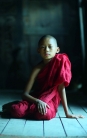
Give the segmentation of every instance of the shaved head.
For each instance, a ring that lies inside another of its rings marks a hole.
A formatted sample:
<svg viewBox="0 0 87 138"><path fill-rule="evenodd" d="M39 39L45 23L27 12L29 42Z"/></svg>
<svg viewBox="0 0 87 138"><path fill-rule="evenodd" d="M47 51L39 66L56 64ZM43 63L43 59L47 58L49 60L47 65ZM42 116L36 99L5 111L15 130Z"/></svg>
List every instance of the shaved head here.
<svg viewBox="0 0 87 138"><path fill-rule="evenodd" d="M38 43L38 48L42 42L46 39L53 39L56 45L57 46L58 46L57 43L57 41L53 36L49 35L46 35L42 36Z"/></svg>

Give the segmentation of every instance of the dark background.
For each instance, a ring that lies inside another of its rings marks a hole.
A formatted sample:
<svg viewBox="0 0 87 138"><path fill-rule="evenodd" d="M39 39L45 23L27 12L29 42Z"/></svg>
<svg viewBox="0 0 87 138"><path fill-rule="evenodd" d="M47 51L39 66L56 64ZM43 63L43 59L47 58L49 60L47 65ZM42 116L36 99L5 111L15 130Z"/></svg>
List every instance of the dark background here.
<svg viewBox="0 0 87 138"><path fill-rule="evenodd" d="M83 0L81 3L77 0L42 0L44 1L38 0L0 0L0 89L11 90L13 89L18 90L23 90L25 87L29 77L29 75L33 67L40 61L40 57L37 52L37 49L38 41L42 35L48 34L52 35L57 39L59 47L60 47L61 53L65 53L68 54L72 64L72 71L73 77L69 87L67 89L71 90L76 91L83 88L84 89L86 89L86 82L87 78L86 69L87 69L86 65L87 57L83 58L85 53L87 56L87 25L86 27L87 21L87 1ZM81 8L83 21L82 20L84 35L84 45L85 51L83 50L81 41L80 18L79 8ZM86 91L85 90L82 92L86 93Z"/></svg>

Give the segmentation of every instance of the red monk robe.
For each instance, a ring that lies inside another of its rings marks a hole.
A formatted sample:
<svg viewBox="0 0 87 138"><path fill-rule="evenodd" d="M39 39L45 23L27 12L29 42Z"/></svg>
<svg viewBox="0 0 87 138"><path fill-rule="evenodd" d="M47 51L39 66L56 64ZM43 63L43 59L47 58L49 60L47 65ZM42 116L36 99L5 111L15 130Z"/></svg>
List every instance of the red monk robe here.
<svg viewBox="0 0 87 138"><path fill-rule="evenodd" d="M35 91L34 90L33 96L47 103L50 107L50 109L47 109L47 113L44 115L38 112L37 106L26 101L22 101L17 104L13 104L11 107L11 115L14 117L20 118L23 117L30 115L39 120L43 119L44 120L49 120L55 117L57 110L59 104L61 99L58 90L58 86L62 83L64 83L65 86L68 86L70 82L71 78L71 64L66 54L56 54L54 58L40 71L37 77L38 87Z"/></svg>

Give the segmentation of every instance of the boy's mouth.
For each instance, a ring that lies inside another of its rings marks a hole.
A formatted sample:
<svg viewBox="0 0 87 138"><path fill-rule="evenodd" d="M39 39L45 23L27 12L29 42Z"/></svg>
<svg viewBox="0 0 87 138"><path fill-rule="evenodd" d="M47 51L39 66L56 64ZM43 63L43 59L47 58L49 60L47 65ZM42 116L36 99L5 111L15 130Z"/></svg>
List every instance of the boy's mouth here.
<svg viewBox="0 0 87 138"><path fill-rule="evenodd" d="M49 56L50 54L49 53L45 53L45 56Z"/></svg>

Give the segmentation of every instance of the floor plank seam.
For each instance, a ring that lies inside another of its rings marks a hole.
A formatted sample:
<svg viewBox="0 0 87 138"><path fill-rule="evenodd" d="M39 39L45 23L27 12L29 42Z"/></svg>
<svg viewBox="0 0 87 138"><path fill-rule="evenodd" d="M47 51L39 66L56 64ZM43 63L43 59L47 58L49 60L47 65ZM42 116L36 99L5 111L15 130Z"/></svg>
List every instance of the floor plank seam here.
<svg viewBox="0 0 87 138"><path fill-rule="evenodd" d="M10 121L10 118L7 123L3 129L0 134L2 134L4 130Z"/></svg>
<svg viewBox="0 0 87 138"><path fill-rule="evenodd" d="M67 134L64 127L63 123L61 119L61 117L59 117L60 120L65 133L65 134L67 138Z"/></svg>
<svg viewBox="0 0 87 138"><path fill-rule="evenodd" d="M69 104L68 107L72 114L74 113L72 111Z"/></svg>
<svg viewBox="0 0 87 138"><path fill-rule="evenodd" d="M77 121L85 132L87 133L87 132L81 124L78 119L76 119Z"/></svg>
<svg viewBox="0 0 87 138"><path fill-rule="evenodd" d="M87 113L87 111L83 108L85 107L81 106L82 109Z"/></svg>

